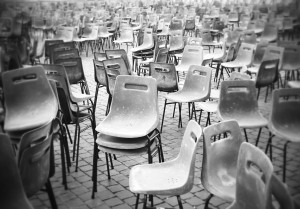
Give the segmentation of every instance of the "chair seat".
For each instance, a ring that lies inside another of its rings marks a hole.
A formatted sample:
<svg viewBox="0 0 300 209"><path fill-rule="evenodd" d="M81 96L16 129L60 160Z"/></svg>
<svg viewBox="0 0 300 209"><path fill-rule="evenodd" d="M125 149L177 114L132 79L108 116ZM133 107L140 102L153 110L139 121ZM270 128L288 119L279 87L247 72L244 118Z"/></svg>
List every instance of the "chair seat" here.
<svg viewBox="0 0 300 209"><path fill-rule="evenodd" d="M135 193L143 194L162 195L168 195L173 196L183 194L186 189L186 185L188 178L188 172L180 168L183 166L175 160L173 161L166 162L162 164L140 165L133 167L130 172L130 177L129 182L130 190Z"/></svg>
<svg viewBox="0 0 300 209"><path fill-rule="evenodd" d="M275 135L280 138L283 139L294 142L300 142L300 128L299 130L300 124L298 120L297 123L291 124L281 124L280 126L274 127L273 123L268 125L270 131Z"/></svg>
<svg viewBox="0 0 300 209"><path fill-rule="evenodd" d="M149 114L149 116L145 115L145 112L141 112L130 115L119 115L118 113L114 114L115 115L110 114L96 127L96 131L100 133L116 137L129 138L134 138L143 137L147 135L153 131L158 125L159 121L158 117L153 117L153 114ZM146 121L143 119L145 118L149 119ZM140 116L143 115L143 117Z"/></svg>
<svg viewBox="0 0 300 209"><path fill-rule="evenodd" d="M143 44L137 47L131 49L132 52L137 52L141 51L150 50L152 47L153 49L153 43L149 43L147 44Z"/></svg>
<svg viewBox="0 0 300 209"><path fill-rule="evenodd" d="M179 92L172 93L165 95L165 98L171 101L182 103L189 102L199 102L205 99L206 95L200 95L198 91L177 91Z"/></svg>
<svg viewBox="0 0 300 209"><path fill-rule="evenodd" d="M221 42L211 41L213 42L202 42L202 46L221 46L224 44Z"/></svg>
<svg viewBox="0 0 300 209"><path fill-rule="evenodd" d="M268 120L261 115L261 114L257 112L254 112L250 114L242 113L235 115L230 115L229 117L225 115L222 115L221 118L223 120L230 120L232 119L237 120L238 123L241 128L248 128L252 129L262 127L264 127L268 125Z"/></svg>
<svg viewBox="0 0 300 209"><path fill-rule="evenodd" d="M211 99L215 99L218 100L220 96L220 90L218 89L211 89L210 96Z"/></svg>
<svg viewBox="0 0 300 209"><path fill-rule="evenodd" d="M113 34L111 33L101 33L101 34L97 36L100 38L107 38L113 36Z"/></svg>
<svg viewBox="0 0 300 209"><path fill-rule="evenodd" d="M273 36L264 36L257 38L257 42L261 42L261 40L267 41L270 42L275 42L277 40L277 36L275 35Z"/></svg>
<svg viewBox="0 0 300 209"><path fill-rule="evenodd" d="M214 101L207 101L205 102L201 102L197 103L197 106L204 111L213 113L216 112L217 112L217 110L218 102Z"/></svg>
<svg viewBox="0 0 300 209"><path fill-rule="evenodd" d="M300 88L300 81L288 81L287 84L290 88Z"/></svg>
<svg viewBox="0 0 300 209"><path fill-rule="evenodd" d="M95 97L93 95L89 95L75 92L72 92L72 101L77 103L80 102L86 101L93 98Z"/></svg>
<svg viewBox="0 0 300 209"><path fill-rule="evenodd" d="M252 74L257 74L259 69L259 66L254 66L247 68L247 71L251 73Z"/></svg>
<svg viewBox="0 0 300 209"><path fill-rule="evenodd" d="M98 137L97 138L96 142L99 146L106 147L114 149L123 149L128 150L139 149L145 147L148 143L148 139L147 137L129 138L124 138L116 137L108 135L102 134L100 133Z"/></svg>
<svg viewBox="0 0 300 209"><path fill-rule="evenodd" d="M249 61L250 60L247 60L243 61L245 60L242 60L238 61L233 61L220 64L224 67L229 68L243 68L241 67L246 66L250 64Z"/></svg>
<svg viewBox="0 0 300 209"><path fill-rule="evenodd" d="M297 63L293 63L283 62L282 69L287 71L291 71L300 69L300 61L299 63L300 59Z"/></svg>
<svg viewBox="0 0 300 209"><path fill-rule="evenodd" d="M131 39L123 39L121 38L116 40L115 39L114 43L131 43L134 41Z"/></svg>
<svg viewBox="0 0 300 209"><path fill-rule="evenodd" d="M210 59L217 60L222 58L224 54L223 52L219 52L221 53L216 53L204 54L203 56L203 60L209 60Z"/></svg>

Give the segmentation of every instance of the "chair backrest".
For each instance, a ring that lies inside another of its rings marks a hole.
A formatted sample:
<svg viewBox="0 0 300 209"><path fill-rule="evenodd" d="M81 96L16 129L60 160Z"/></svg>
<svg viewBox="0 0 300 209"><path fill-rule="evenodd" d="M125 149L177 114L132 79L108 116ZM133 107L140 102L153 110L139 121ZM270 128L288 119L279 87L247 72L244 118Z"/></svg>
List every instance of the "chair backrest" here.
<svg viewBox="0 0 300 209"><path fill-rule="evenodd" d="M254 112L258 112L258 105L256 97L256 93L255 82L251 80L237 80L233 81L222 81L221 86L220 97L218 105L218 113L221 119L224 116L228 116L231 118L238 118L246 114L251 114Z"/></svg>
<svg viewBox="0 0 300 209"><path fill-rule="evenodd" d="M263 37L264 36L268 36L272 35L273 37L275 34L276 38L278 33L277 25L274 23L275 24L271 23L266 23L263 31L261 36Z"/></svg>
<svg viewBox="0 0 300 209"><path fill-rule="evenodd" d="M170 46L170 51L175 48L176 49L182 49L184 47L183 34L183 30L175 30L170 32L170 42L169 40Z"/></svg>
<svg viewBox="0 0 300 209"><path fill-rule="evenodd" d="M243 142L240 148L237 166L236 189L236 197L233 203L226 209L250 209L257 208L264 209L270 208L267 203L271 201L271 185L273 169L273 166L270 160L266 154L258 148L253 145L249 143Z"/></svg>
<svg viewBox="0 0 300 209"><path fill-rule="evenodd" d="M112 59L108 59L103 61L104 69L105 67L106 77L106 81L107 93L113 95L115 86L116 78L119 75L130 75L126 66L125 62L123 58L114 58Z"/></svg>
<svg viewBox="0 0 300 209"><path fill-rule="evenodd" d="M63 65L43 65L44 69L46 75L49 80L53 80L55 81L57 86L56 85L59 101L60 107L63 113L63 118L64 122L68 123L70 121L74 121L75 116L73 112L76 112L77 110L76 106L72 103L72 96L68 78L66 71Z"/></svg>
<svg viewBox="0 0 300 209"><path fill-rule="evenodd" d="M61 43L57 43L49 45L49 51L50 63L53 63L53 58L54 54L58 51L62 51L66 50L75 49L75 45L74 42L65 42Z"/></svg>
<svg viewBox="0 0 300 209"><path fill-rule="evenodd" d="M174 18L171 20L170 29L171 30L181 30L185 29L183 27L183 21L182 19L178 19Z"/></svg>
<svg viewBox="0 0 300 209"><path fill-rule="evenodd" d="M298 129L300 122L299 118L300 114L299 108L300 102L300 93L299 88L292 88L290 89L277 89L273 91L272 100L271 112L269 122L269 128L271 128L271 130L279 130L285 128L291 129L290 130L290 136L294 136L295 139L298 139L298 133L299 133Z"/></svg>
<svg viewBox="0 0 300 209"><path fill-rule="evenodd" d="M81 81L85 81L85 75L83 69L82 61L80 57L75 57L77 58L58 59L55 64L62 65L64 66L67 73L70 84L77 84Z"/></svg>
<svg viewBox="0 0 300 209"><path fill-rule="evenodd" d="M209 98L210 95L211 85L212 68L204 66L192 65L189 68L183 87L184 88L180 91L196 92L203 101Z"/></svg>
<svg viewBox="0 0 300 209"><path fill-rule="evenodd" d="M161 48L160 50L159 48L157 54L155 58L155 62L162 63L167 63L168 61L168 57L169 59L168 55L169 49L167 48Z"/></svg>
<svg viewBox="0 0 300 209"><path fill-rule="evenodd" d="M120 38L123 39L124 39L128 42L133 42L133 32L132 28L128 27L124 28L123 27L120 33Z"/></svg>
<svg viewBox="0 0 300 209"><path fill-rule="evenodd" d="M63 40L65 42L69 42L73 41L74 36L76 33L76 29L73 27L58 27L56 31L56 33L53 39L59 40Z"/></svg>
<svg viewBox="0 0 300 209"><path fill-rule="evenodd" d="M283 70L288 69L294 69L298 68L299 65L300 67L300 59L299 61L300 53L300 46L298 45L296 46L295 45L291 46L285 47L284 52L282 63L282 68Z"/></svg>
<svg viewBox="0 0 300 209"><path fill-rule="evenodd" d="M106 79L105 68L103 62L104 61L93 60L94 68L94 78L96 83L101 85L106 86ZM103 54L105 55L104 52Z"/></svg>
<svg viewBox="0 0 300 209"><path fill-rule="evenodd" d="M187 19L185 23L185 30L194 30L195 28L195 19Z"/></svg>
<svg viewBox="0 0 300 209"><path fill-rule="evenodd" d="M186 46L185 47L183 52L181 64L196 65L202 65L203 57L203 48L202 46L188 45Z"/></svg>
<svg viewBox="0 0 300 209"><path fill-rule="evenodd" d="M75 58L80 57L78 49L74 48L72 49L65 50L61 51L58 51L54 52L53 56L52 57L52 63L55 64L58 59L62 59Z"/></svg>
<svg viewBox="0 0 300 209"><path fill-rule="evenodd" d="M127 52L123 49L116 49L112 50L105 50L106 58L109 59L120 58L121 56L124 60L129 73L129 74L133 73L131 71L131 69L129 61L127 54Z"/></svg>
<svg viewBox="0 0 300 209"><path fill-rule="evenodd" d="M257 44L256 49L254 55L252 64L255 66L256 66L260 65L263 59L264 54L267 47L269 45L268 42L261 42Z"/></svg>
<svg viewBox="0 0 300 209"><path fill-rule="evenodd" d="M0 189L1 197L1 207L5 208L16 209L22 208L27 209L33 209L33 207L27 198L24 189L21 179L16 160L15 156L10 139L7 135L0 133L0 170L3 172L0 172L0 177L1 185Z"/></svg>
<svg viewBox="0 0 300 209"><path fill-rule="evenodd" d="M250 63L251 64L252 59L255 46L256 45L245 43L241 43L241 45L238 51L237 55L236 60L240 60L247 61L249 66Z"/></svg>
<svg viewBox="0 0 300 209"><path fill-rule="evenodd" d="M269 45L266 49L263 57L263 60L270 60L279 59L279 63L278 67L279 71L282 67L282 63L284 54L284 49L283 47L273 46Z"/></svg>
<svg viewBox="0 0 300 209"><path fill-rule="evenodd" d="M102 61L107 59L106 54L107 53L95 52L94 53L94 60L98 61Z"/></svg>
<svg viewBox="0 0 300 209"><path fill-rule="evenodd" d="M256 44L257 42L256 37L257 39L257 36L254 31L249 32L245 33L244 32L243 38L243 42L245 43L252 44Z"/></svg>
<svg viewBox="0 0 300 209"><path fill-rule="evenodd" d="M4 128L7 132L18 131L22 131L40 126L55 118L57 113L57 102L54 94L43 70L42 66L33 66L33 67L17 69L16 70L3 72L2 77L3 86L5 102L5 121Z"/></svg>
<svg viewBox="0 0 300 209"><path fill-rule="evenodd" d="M159 91L168 92L173 92L178 91L178 80L175 66L174 64L162 63L151 62L150 65L150 76L151 76L156 79L158 92Z"/></svg>
<svg viewBox="0 0 300 209"><path fill-rule="evenodd" d="M232 176L236 176L236 172L238 159L238 155L240 147L243 141L244 141L238 123L234 120L228 120L206 127L203 131L204 135L203 146L203 155L201 177L201 181L204 188L213 194L219 194L219 192L215 190L215 185L223 185L223 175L225 179L227 173ZM228 179L227 185L228 193L232 193L231 189L230 185L234 186L234 179ZM225 137L217 141L211 142L220 135L224 135L225 133ZM229 201L233 200L228 196L222 197L223 198Z"/></svg>
<svg viewBox="0 0 300 209"><path fill-rule="evenodd" d="M279 63L279 59L275 59L273 60L266 60L262 62L259 68L256 79L256 87L264 87L268 86L272 84L278 80L278 73L279 75L278 69Z"/></svg>
<svg viewBox="0 0 300 209"><path fill-rule="evenodd" d="M188 192L193 188L194 184L195 164L196 158L197 147L200 141L200 139L202 135L202 129L200 125L196 122L194 120L190 120L187 125L186 129L183 136L179 153L175 161L183 167L180 167L185 174L187 174L183 177L186 177L188 183L185 187L184 191L182 191L183 194Z"/></svg>
<svg viewBox="0 0 300 209"><path fill-rule="evenodd" d="M121 121L122 117L131 118L135 121L135 118L146 118L147 122L153 125L153 130L157 127L159 120L158 102L157 93L157 88L156 79L149 77L142 77L126 75L119 75L116 79L116 83L112 100L111 107L108 117L112 114L113 115L117 115Z"/></svg>
<svg viewBox="0 0 300 209"><path fill-rule="evenodd" d="M43 188L45 184L48 180L50 171L50 148L52 139L52 135L51 130L52 121L47 124L36 129L30 131L24 134L21 139L18 159L19 163L19 168L21 177L26 194L30 197Z"/></svg>

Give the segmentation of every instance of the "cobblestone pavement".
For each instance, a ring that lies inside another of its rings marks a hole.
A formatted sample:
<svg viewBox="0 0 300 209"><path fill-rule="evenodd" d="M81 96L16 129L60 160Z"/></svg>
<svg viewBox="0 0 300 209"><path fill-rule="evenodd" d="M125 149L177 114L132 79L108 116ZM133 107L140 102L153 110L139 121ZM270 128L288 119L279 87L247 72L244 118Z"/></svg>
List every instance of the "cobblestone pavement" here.
<svg viewBox="0 0 300 209"><path fill-rule="evenodd" d="M75 172L74 163L67 174L68 190L65 190L62 184L62 172L61 167L59 143L55 141L55 153L56 173L51 179L52 184L57 203L60 209L114 208L119 209L133 208L135 203L135 195L129 190L128 181L130 168L135 165L140 164L147 163L147 155L139 156L117 156L117 160L114 160L114 168L111 172L111 180L108 180L105 161L105 155L100 152L100 158L98 162L98 191L95 196L95 199L91 199L92 183L91 177L92 173L93 140L91 127L81 134L79 162L79 171ZM183 109L182 113L183 121L183 128L178 128L178 113L172 118L173 107L167 107L162 138L163 149L165 160L169 160L173 158L178 154L183 134L188 121L188 111L187 104L183 104ZM210 195L203 187L201 183L200 176L202 164L202 158L203 146L201 141L197 151L194 186L191 192L181 196L183 201L184 208L204 208L205 199ZM287 162L287 184L292 195L300 194L300 144L290 144L288 149ZM85 74L92 95L95 91L95 86L93 68L93 56L91 52L87 57L84 51L81 55ZM108 96L105 88L100 88L96 112L96 120L97 124L104 118L106 105ZM47 193L41 191L30 199L36 209L51 208L48 199ZM154 196L154 202L156 207L178 208L176 197ZM273 164L276 175L282 178L283 152L274 148L273 151ZM264 101L264 90L259 99L259 107L263 115L268 119L270 111L270 95L266 103ZM210 208L225 208L230 204L217 197L213 197L210 202ZM267 129L263 129L260 140L259 147L264 151L269 134ZM250 143L254 144L258 132L256 129L247 131ZM159 93L159 105L160 117L162 115L164 100L164 93ZM284 141L275 137L274 142L283 147ZM201 126L205 127L206 115L204 112L201 122ZM214 113L211 118L213 124L219 121L217 117ZM72 135L74 132L74 127L70 127ZM212 80L212 87L215 88L215 84ZM206 49L203 53L209 53ZM70 152L73 150L70 144ZM157 157L153 161L158 162ZM90 123L87 120L86 124Z"/></svg>

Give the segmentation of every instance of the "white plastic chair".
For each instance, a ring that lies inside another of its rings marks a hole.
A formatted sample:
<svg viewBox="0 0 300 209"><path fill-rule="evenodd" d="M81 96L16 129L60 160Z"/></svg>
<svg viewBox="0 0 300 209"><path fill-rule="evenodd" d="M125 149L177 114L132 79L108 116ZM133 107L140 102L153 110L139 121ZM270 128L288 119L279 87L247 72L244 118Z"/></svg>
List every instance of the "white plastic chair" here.
<svg viewBox="0 0 300 209"><path fill-rule="evenodd" d="M184 49L182 58L181 63L176 66L176 71L179 72L186 72L188 71L190 66L192 65L196 65L200 66L202 65L203 57L203 48L202 46L187 45Z"/></svg>
<svg viewBox="0 0 300 209"><path fill-rule="evenodd" d="M180 195L184 194L188 192L192 189L194 182L195 165L196 155L196 149L201 137L202 133L202 129L196 122L191 120L188 124L182 140L180 151L177 157L167 162L147 165L138 165L133 167L130 172L129 179L129 187L132 192L137 193L136 208L138 207L139 199L139 194L145 194L144 203L145 207L147 203L147 195L160 195L177 196L179 208L183 208L180 197ZM151 204L153 207L153 200Z"/></svg>

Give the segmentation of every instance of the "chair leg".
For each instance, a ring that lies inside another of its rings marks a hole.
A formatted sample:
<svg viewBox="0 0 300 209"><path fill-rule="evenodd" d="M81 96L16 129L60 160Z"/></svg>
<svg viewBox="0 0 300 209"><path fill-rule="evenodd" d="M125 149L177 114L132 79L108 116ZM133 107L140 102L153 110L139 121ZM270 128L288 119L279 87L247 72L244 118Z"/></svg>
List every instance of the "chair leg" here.
<svg viewBox="0 0 300 209"><path fill-rule="evenodd" d="M93 165L92 178L93 184L92 195L92 199L94 199L94 193L97 192L97 168L98 154L98 150L96 142L94 140L94 146L93 161Z"/></svg>
<svg viewBox="0 0 300 209"><path fill-rule="evenodd" d="M180 103L178 103L179 109L179 121L178 128L182 128L182 123L181 110L182 104Z"/></svg>
<svg viewBox="0 0 300 209"><path fill-rule="evenodd" d="M110 172L109 164L108 159L108 153L105 153L106 161L107 171L108 175L108 179L111 179Z"/></svg>
<svg viewBox="0 0 300 209"><path fill-rule="evenodd" d="M262 126L259 130L257 138L255 145L256 147L258 145L261 132L262 128Z"/></svg>
<svg viewBox="0 0 300 209"><path fill-rule="evenodd" d="M78 166L79 156L79 151L80 139L80 135L81 129L80 131L80 126L78 123L78 133L77 146L76 161L75 172L79 171L78 170Z"/></svg>
<svg viewBox="0 0 300 209"><path fill-rule="evenodd" d="M245 128L243 129L244 131L246 142L248 142L248 139L246 129Z"/></svg>
<svg viewBox="0 0 300 209"><path fill-rule="evenodd" d="M139 200L140 194L137 194L136 200L135 209L138 209Z"/></svg>
<svg viewBox="0 0 300 209"><path fill-rule="evenodd" d="M65 156L64 147L64 145L63 140L61 135L60 138L60 144L61 156L62 172L63 180L63 184L65 188L66 190L67 188L66 172Z"/></svg>
<svg viewBox="0 0 300 209"><path fill-rule="evenodd" d="M73 150L73 154L72 159L74 162L75 158L75 154L76 148L77 138L78 132L77 134L78 129L77 131L78 127L78 122L76 122L75 129L74 137Z"/></svg>
<svg viewBox="0 0 300 209"><path fill-rule="evenodd" d="M181 200L180 195L177 195L177 198L179 206L180 209L183 209L182 201Z"/></svg>
<svg viewBox="0 0 300 209"><path fill-rule="evenodd" d="M143 209L146 209L147 207L147 195L145 193L144 198L144 202Z"/></svg>
<svg viewBox="0 0 300 209"><path fill-rule="evenodd" d="M282 151L284 151L283 160L283 181L285 184L286 180L286 164L287 152L287 148L289 141L287 141L284 146L284 150Z"/></svg>
<svg viewBox="0 0 300 209"><path fill-rule="evenodd" d="M260 88L258 88L257 97L257 101L259 98L260 92Z"/></svg>
<svg viewBox="0 0 300 209"><path fill-rule="evenodd" d="M49 179L48 180L46 183L46 189L48 194L52 209L56 209L58 208L57 205L53 191L51 183Z"/></svg>
<svg viewBox="0 0 300 209"><path fill-rule="evenodd" d="M109 154L109 158L111 166L111 169L115 169L114 168L113 162L111 154Z"/></svg>
<svg viewBox="0 0 300 209"><path fill-rule="evenodd" d="M164 108L162 117L161 128L160 132L162 133L163 125L164 120L165 112L166 107L167 99L165 99Z"/></svg>
<svg viewBox="0 0 300 209"><path fill-rule="evenodd" d="M205 202L205 206L204 209L208 209L209 202L210 200L214 195L212 194L210 194L207 198Z"/></svg>

